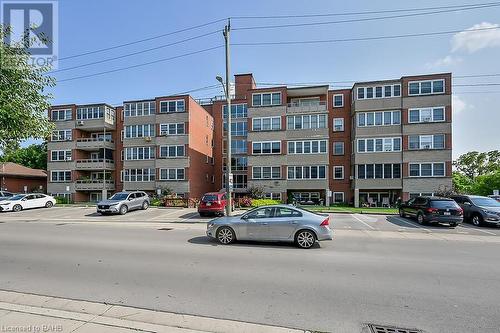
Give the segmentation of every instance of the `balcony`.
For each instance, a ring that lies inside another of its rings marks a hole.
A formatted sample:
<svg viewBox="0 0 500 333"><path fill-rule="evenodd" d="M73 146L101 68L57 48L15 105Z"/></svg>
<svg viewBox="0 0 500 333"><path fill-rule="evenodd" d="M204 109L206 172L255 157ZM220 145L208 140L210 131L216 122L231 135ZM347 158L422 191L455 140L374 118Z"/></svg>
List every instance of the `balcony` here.
<svg viewBox="0 0 500 333"><path fill-rule="evenodd" d="M76 141L76 145L77 149L89 151L96 151L104 148L114 150L115 146L114 141L110 139L106 139L105 141L101 138L78 138Z"/></svg>
<svg viewBox="0 0 500 333"><path fill-rule="evenodd" d="M102 169L110 170L114 170L115 166L115 165L113 160L105 159L78 159L80 160L76 160L76 169L79 170L104 170Z"/></svg>
<svg viewBox="0 0 500 333"><path fill-rule="evenodd" d="M75 183L75 190L80 191L97 191L101 190L105 187L106 190L115 190L115 184L114 180L107 180L106 179L105 184L103 180L96 180L86 179L84 180L77 180Z"/></svg>
<svg viewBox="0 0 500 333"><path fill-rule="evenodd" d="M115 130L115 125L114 121L110 120L105 121L104 117L95 119L76 120L75 124L76 128L77 129L85 131L102 131L103 129L110 130Z"/></svg>
<svg viewBox="0 0 500 333"><path fill-rule="evenodd" d="M326 112L327 110L327 106L326 101L317 101L315 102L306 103L304 102L298 102L288 103L287 108L287 113L298 113L319 112Z"/></svg>

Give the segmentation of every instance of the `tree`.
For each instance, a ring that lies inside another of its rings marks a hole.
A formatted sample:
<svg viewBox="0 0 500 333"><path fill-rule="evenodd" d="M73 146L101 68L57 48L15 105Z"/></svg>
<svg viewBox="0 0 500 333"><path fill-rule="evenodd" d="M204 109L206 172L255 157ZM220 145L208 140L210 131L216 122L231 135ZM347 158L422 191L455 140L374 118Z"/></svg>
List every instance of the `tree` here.
<svg viewBox="0 0 500 333"><path fill-rule="evenodd" d="M30 168L41 169L46 170L47 166L47 147L46 143L38 144L39 145L34 144L24 148L20 148L16 150L5 153L4 155L0 157L0 162L13 162Z"/></svg>
<svg viewBox="0 0 500 333"><path fill-rule="evenodd" d="M472 180L478 176L491 172L494 172L500 168L500 151L498 150L487 152L479 152L475 151L469 152L460 156L454 163L456 170Z"/></svg>
<svg viewBox="0 0 500 333"><path fill-rule="evenodd" d="M453 172L452 178L454 191L459 194L464 194L471 193L472 191L472 187L474 183L474 181L470 179L470 178L459 172Z"/></svg>
<svg viewBox="0 0 500 333"><path fill-rule="evenodd" d="M477 195L481 195L485 196L493 194L493 190L497 190L500 189L500 169L495 172L478 176L475 181L472 188L472 193Z"/></svg>
<svg viewBox="0 0 500 333"><path fill-rule="evenodd" d="M52 125L49 121L46 112L50 105L49 101L52 97L46 90L55 85L55 80L46 74L51 68L47 66L34 66L29 64L28 60L30 55L24 48L10 45L4 43L4 36L11 33L9 27L0 26L0 80L0 150L30 138L46 138L52 130Z"/></svg>

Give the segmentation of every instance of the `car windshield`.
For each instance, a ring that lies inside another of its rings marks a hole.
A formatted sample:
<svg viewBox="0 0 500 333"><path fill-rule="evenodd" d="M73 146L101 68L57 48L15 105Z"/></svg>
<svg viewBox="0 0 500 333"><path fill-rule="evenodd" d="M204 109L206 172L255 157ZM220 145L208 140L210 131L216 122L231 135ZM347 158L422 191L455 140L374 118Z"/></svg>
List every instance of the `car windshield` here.
<svg viewBox="0 0 500 333"><path fill-rule="evenodd" d="M202 199L202 201L206 202L217 201L218 199L217 195L204 195Z"/></svg>
<svg viewBox="0 0 500 333"><path fill-rule="evenodd" d="M110 199L111 200L123 200L127 199L127 198L129 194L127 193L117 193L113 195Z"/></svg>
<svg viewBox="0 0 500 333"><path fill-rule="evenodd" d="M457 208L458 206L455 201L449 200L433 200L431 203L431 207L438 208Z"/></svg>
<svg viewBox="0 0 500 333"><path fill-rule="evenodd" d="M471 198L471 200L474 204L478 206L495 207L500 207L500 202L497 201L491 198Z"/></svg>
<svg viewBox="0 0 500 333"><path fill-rule="evenodd" d="M24 198L26 196L24 195L16 195L12 197L8 200L20 200Z"/></svg>

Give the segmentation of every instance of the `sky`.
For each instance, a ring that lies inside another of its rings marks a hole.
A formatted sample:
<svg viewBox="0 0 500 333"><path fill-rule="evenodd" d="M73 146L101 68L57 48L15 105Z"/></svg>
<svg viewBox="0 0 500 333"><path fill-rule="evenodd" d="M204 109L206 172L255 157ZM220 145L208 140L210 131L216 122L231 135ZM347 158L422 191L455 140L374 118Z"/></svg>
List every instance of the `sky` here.
<svg viewBox="0 0 500 333"><path fill-rule="evenodd" d="M332 81L359 81L396 78L406 75L446 72L452 72L454 76L500 73L500 29L477 32L395 39L314 44L245 46L236 44L231 47L231 73L253 73L257 83L282 83ZM411 1L286 1L266 0L242 1L144 0L140 1L112 0L59 0L59 57L63 58L144 39L228 17L344 13L458 5L480 3L486 0L441 1L431 0ZM367 21L267 29L237 30L246 27L346 20L382 16L394 16L408 12L299 18L248 18L232 19L231 43L326 40L448 31L495 27L500 23L500 6L481 9ZM53 104L106 102L118 106L125 100L141 99L173 94L217 84L214 76L224 73L224 48L219 48L184 57L91 77L59 82L53 90ZM223 45L222 31L225 21L107 51L59 61L59 72L52 73L58 81L131 66ZM453 123L454 157L472 150L485 151L500 148L500 85L485 86L453 86ZM185 42L98 64L67 70L72 67L142 51L211 32L215 33ZM453 83L459 85L500 83L500 76L473 78L456 78ZM196 99L222 94L222 90L216 87L191 93ZM350 82L335 86L351 86Z"/></svg>

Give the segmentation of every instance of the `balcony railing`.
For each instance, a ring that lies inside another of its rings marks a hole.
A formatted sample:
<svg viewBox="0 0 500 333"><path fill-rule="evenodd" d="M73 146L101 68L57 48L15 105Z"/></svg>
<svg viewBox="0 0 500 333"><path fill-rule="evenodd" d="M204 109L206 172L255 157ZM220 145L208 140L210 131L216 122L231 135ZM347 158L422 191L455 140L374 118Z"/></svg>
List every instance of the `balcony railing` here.
<svg viewBox="0 0 500 333"><path fill-rule="evenodd" d="M78 149L87 150L98 150L103 148L104 147L108 149L113 149L115 148L113 140L109 138L103 139L105 138L78 138L76 141L76 146Z"/></svg>
<svg viewBox="0 0 500 333"><path fill-rule="evenodd" d="M102 190L104 187L108 190L114 190L115 188L115 184L114 180L108 180L104 181L101 179L102 180L84 179L80 179L82 180L77 180L75 183L75 189L78 190Z"/></svg>
<svg viewBox="0 0 500 333"><path fill-rule="evenodd" d="M76 169L85 170L105 169L114 169L114 161L109 159L78 159L80 160L76 160Z"/></svg>
<svg viewBox="0 0 500 333"><path fill-rule="evenodd" d="M113 143L114 141L112 139L108 138L104 138L100 137L102 138L79 138L78 137L77 142L100 142L104 141Z"/></svg>
<svg viewBox="0 0 500 333"><path fill-rule="evenodd" d="M287 112L313 112L326 111L326 101L318 101L314 102L296 102L288 103L287 106Z"/></svg>

